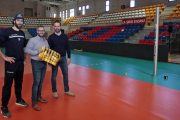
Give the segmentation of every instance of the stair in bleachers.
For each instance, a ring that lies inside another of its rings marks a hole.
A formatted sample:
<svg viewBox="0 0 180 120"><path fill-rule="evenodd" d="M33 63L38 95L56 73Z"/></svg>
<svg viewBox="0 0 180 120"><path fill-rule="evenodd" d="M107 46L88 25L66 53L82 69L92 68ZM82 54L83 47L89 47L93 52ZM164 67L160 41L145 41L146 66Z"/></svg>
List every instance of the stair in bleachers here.
<svg viewBox="0 0 180 120"><path fill-rule="evenodd" d="M171 12L167 17L168 18L180 18L180 4L177 4Z"/></svg>
<svg viewBox="0 0 180 120"><path fill-rule="evenodd" d="M142 30L134 35L135 36L132 36L124 41L126 43L130 43L137 44L140 42L138 41L144 39L145 36L149 35L149 33L154 31L154 29L144 29Z"/></svg>
<svg viewBox="0 0 180 120"><path fill-rule="evenodd" d="M68 33L68 38L72 37L70 36L74 36L74 35L84 31L84 29L78 29L74 31L73 31L70 33Z"/></svg>
<svg viewBox="0 0 180 120"><path fill-rule="evenodd" d="M29 39L33 37L29 32L30 31L24 31L26 39Z"/></svg>
<svg viewBox="0 0 180 120"><path fill-rule="evenodd" d="M161 15L168 15L173 11L174 7L175 6L171 7L165 7L167 8L163 10L165 11L162 11Z"/></svg>
<svg viewBox="0 0 180 120"><path fill-rule="evenodd" d="M171 44L173 42L173 38L172 40L173 34L169 33L169 25L173 26L173 30L172 33L179 33L180 29L180 21L176 21L178 22L164 22L162 26L161 24L159 27L159 39L158 37L159 41L158 41L160 46L161 45L167 44L169 43L169 39L171 40ZM139 42L139 44L147 44L154 45L155 34L154 30L150 32L149 31L149 35L147 35L143 38L145 39L140 39ZM174 39L175 41L176 39L176 38ZM176 41L174 42L177 43ZM175 35L176 37L176 34Z"/></svg>

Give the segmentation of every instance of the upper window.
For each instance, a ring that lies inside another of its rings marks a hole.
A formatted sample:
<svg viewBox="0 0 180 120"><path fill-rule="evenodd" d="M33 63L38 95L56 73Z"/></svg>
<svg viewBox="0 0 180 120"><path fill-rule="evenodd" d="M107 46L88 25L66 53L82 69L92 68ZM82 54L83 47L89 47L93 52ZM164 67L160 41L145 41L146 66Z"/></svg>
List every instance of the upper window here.
<svg viewBox="0 0 180 120"><path fill-rule="evenodd" d="M82 9L82 15L85 15L85 6L83 6Z"/></svg>
<svg viewBox="0 0 180 120"><path fill-rule="evenodd" d="M130 0L130 7L135 7L135 0Z"/></svg>
<svg viewBox="0 0 180 120"><path fill-rule="evenodd" d="M67 9L66 11L66 20L67 18Z"/></svg>
<svg viewBox="0 0 180 120"><path fill-rule="evenodd" d="M56 14L54 14L54 18L56 18Z"/></svg>
<svg viewBox="0 0 180 120"><path fill-rule="evenodd" d="M106 11L109 11L109 3L111 2L107 1L106 2Z"/></svg>
<svg viewBox="0 0 180 120"><path fill-rule="evenodd" d="M88 6L87 4L86 9L89 9L89 5Z"/></svg>
<svg viewBox="0 0 180 120"><path fill-rule="evenodd" d="M62 15L63 17L64 20L64 10Z"/></svg>
<svg viewBox="0 0 180 120"><path fill-rule="evenodd" d="M74 17L74 9L70 9L70 17Z"/></svg>

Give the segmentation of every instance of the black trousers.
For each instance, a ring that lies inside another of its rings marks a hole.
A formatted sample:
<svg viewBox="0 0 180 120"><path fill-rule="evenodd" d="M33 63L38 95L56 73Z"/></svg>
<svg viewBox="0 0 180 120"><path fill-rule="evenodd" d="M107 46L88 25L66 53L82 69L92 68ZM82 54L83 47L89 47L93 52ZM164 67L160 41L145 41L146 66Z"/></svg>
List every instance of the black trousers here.
<svg viewBox="0 0 180 120"><path fill-rule="evenodd" d="M15 84L15 94L18 102L18 100L22 100L21 99L22 83L23 81L24 65L22 61L18 62L17 62L10 64L9 62L5 62L5 72L4 85L2 89L2 105L3 107L7 107L11 94L11 89L13 81L14 78Z"/></svg>

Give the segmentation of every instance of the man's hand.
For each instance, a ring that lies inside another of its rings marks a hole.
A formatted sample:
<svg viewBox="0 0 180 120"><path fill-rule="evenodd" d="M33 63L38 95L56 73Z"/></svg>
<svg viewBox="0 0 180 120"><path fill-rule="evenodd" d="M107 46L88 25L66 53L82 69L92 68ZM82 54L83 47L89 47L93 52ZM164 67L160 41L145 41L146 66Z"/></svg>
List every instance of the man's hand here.
<svg viewBox="0 0 180 120"><path fill-rule="evenodd" d="M69 65L71 61L71 59L69 57L67 60L67 64Z"/></svg>
<svg viewBox="0 0 180 120"><path fill-rule="evenodd" d="M10 64L15 63L15 58L13 57L7 57L7 56L3 59L6 61L12 63Z"/></svg>
<svg viewBox="0 0 180 120"><path fill-rule="evenodd" d="M44 50L40 49L38 50L38 54L42 53L43 51Z"/></svg>

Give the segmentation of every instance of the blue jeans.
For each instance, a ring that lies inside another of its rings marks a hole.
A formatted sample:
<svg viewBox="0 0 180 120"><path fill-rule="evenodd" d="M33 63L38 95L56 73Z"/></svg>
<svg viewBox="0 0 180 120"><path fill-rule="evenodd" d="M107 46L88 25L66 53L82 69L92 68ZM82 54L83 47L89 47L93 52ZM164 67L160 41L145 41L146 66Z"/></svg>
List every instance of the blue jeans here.
<svg viewBox="0 0 180 120"><path fill-rule="evenodd" d="M37 103L37 98L41 97L42 84L43 84L44 79L46 71L47 65L47 64L48 63L39 61L31 60L32 68L33 76L34 80L32 88L32 103Z"/></svg>
<svg viewBox="0 0 180 120"><path fill-rule="evenodd" d="M53 93L56 92L57 92L56 85L56 80L58 69L58 67L60 67L63 75L64 87L64 91L67 92L69 91L68 78L68 67L66 57L61 57L59 61L56 66L53 66L52 64L52 78L51 76L52 89Z"/></svg>

